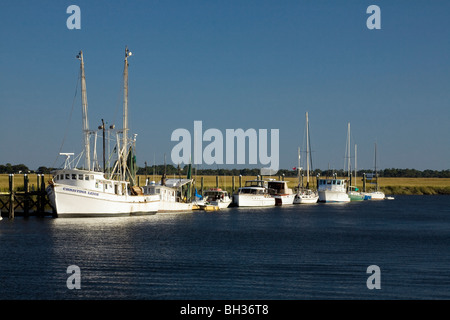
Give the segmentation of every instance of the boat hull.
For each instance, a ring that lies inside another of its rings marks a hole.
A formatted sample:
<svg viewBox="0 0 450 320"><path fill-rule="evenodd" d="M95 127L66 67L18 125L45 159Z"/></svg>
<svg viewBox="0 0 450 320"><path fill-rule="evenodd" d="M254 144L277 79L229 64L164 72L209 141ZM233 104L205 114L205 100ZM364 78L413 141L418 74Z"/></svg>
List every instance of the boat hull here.
<svg viewBox="0 0 450 320"><path fill-rule="evenodd" d="M297 195L295 198L293 203L296 204L310 204L317 203L319 199L319 196L317 195Z"/></svg>
<svg viewBox="0 0 450 320"><path fill-rule="evenodd" d="M361 201L365 200L365 195L358 192L349 192L348 195L351 201Z"/></svg>
<svg viewBox="0 0 450 320"><path fill-rule="evenodd" d="M323 191L319 191L319 202L320 202L335 203L333 202L341 203L350 202L350 197L344 192L325 190Z"/></svg>
<svg viewBox="0 0 450 320"><path fill-rule="evenodd" d="M194 204L192 203L186 202L174 202L162 200L160 202L158 213L162 213L181 212L189 212L193 210L194 208Z"/></svg>
<svg viewBox="0 0 450 320"><path fill-rule="evenodd" d="M275 204L278 205L286 205L293 204L295 196L295 194L286 194L282 195L276 195L272 196L275 198Z"/></svg>
<svg viewBox="0 0 450 320"><path fill-rule="evenodd" d="M239 194L237 194L233 196L234 202L238 207L259 207L274 206L275 204L275 198L269 196L255 195Z"/></svg>
<svg viewBox="0 0 450 320"><path fill-rule="evenodd" d="M59 217L64 216L100 216L119 215L142 214L154 214L158 211L160 202L158 196L148 195L140 195L132 196L127 194L123 195L110 194L81 188L72 186L56 185L51 185L46 190L51 204Z"/></svg>
<svg viewBox="0 0 450 320"><path fill-rule="evenodd" d="M370 197L371 195L371 200L384 200L385 198L385 194L383 192L379 192L380 191L376 192L369 193Z"/></svg>
<svg viewBox="0 0 450 320"><path fill-rule="evenodd" d="M220 209L224 209L229 207L232 201L231 202L231 198L229 201L214 201L208 202L212 205L220 207L218 208Z"/></svg>

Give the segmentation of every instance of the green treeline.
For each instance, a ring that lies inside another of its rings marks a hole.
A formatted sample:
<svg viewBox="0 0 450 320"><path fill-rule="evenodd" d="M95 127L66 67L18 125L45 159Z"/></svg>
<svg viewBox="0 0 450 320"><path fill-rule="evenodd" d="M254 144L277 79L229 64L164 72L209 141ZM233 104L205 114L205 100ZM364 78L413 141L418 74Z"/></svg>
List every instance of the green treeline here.
<svg viewBox="0 0 450 320"><path fill-rule="evenodd" d="M378 171L378 176L383 177L427 178L450 178L450 170L432 170L428 169L422 171L414 169L404 169L390 168ZM260 169L256 168L252 169L195 169L194 166L192 174L202 175L237 176L256 176L260 174ZM165 172L168 175L186 175L188 166L178 167L169 164L165 165L147 166L138 168L137 174L142 175L151 175L153 174L160 175ZM0 165L0 174L36 173L49 174L53 169L41 165L37 170L30 170L25 164L12 165L8 163L5 165ZM315 169L309 174L312 176L319 174L323 177L335 174L339 176L345 176L348 174L342 170L325 170ZM297 177L297 170L280 169L276 175L283 175L286 177ZM374 173L370 170L358 170L357 175L361 177L364 173Z"/></svg>

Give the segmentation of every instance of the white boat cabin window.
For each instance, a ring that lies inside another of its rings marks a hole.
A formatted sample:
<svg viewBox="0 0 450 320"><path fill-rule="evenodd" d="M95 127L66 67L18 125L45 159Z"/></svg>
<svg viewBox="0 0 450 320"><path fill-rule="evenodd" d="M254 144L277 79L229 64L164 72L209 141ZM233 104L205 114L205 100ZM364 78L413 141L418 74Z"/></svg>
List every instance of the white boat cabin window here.
<svg viewBox="0 0 450 320"><path fill-rule="evenodd" d="M79 174L78 177L79 180L83 180L83 174Z"/></svg>
<svg viewBox="0 0 450 320"><path fill-rule="evenodd" d="M89 179L89 175L85 175L84 178L87 182Z"/></svg>
<svg viewBox="0 0 450 320"><path fill-rule="evenodd" d="M70 179L70 174L65 174L65 179Z"/></svg>

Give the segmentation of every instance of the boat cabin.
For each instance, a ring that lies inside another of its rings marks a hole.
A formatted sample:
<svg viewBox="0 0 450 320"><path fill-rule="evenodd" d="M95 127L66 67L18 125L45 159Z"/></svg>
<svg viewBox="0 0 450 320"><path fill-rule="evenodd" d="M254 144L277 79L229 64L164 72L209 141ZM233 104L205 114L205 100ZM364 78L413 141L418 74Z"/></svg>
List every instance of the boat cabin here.
<svg viewBox="0 0 450 320"><path fill-rule="evenodd" d="M346 180L344 179L319 179L318 182L318 190L321 191L325 190L334 191L342 191L346 192Z"/></svg>
<svg viewBox="0 0 450 320"><path fill-rule="evenodd" d="M267 181L261 180L250 180L245 182L245 187L252 187L267 188Z"/></svg>
<svg viewBox="0 0 450 320"><path fill-rule="evenodd" d="M53 172L53 183L67 186L69 188L71 187L84 189L94 192L100 192L119 195L130 194L130 187L128 182L106 179L105 178L103 172L98 172L76 169L63 169ZM77 192L84 192L81 190L73 189Z"/></svg>
<svg viewBox="0 0 450 320"><path fill-rule="evenodd" d="M161 201L172 202L186 202L187 196L185 191L187 185L192 182L192 179L170 179L166 180L165 185L157 184L153 181L148 184L142 188L144 194L152 195L156 194L160 196Z"/></svg>
<svg viewBox="0 0 450 320"><path fill-rule="evenodd" d="M206 191L205 192L204 197L209 201L213 201L222 200L226 198L228 198L228 192L223 190L220 188L213 188Z"/></svg>
<svg viewBox="0 0 450 320"><path fill-rule="evenodd" d="M268 180L268 185L269 193L273 195L288 194L293 194L292 189L288 187L288 182L286 181L282 181L270 180L269 182Z"/></svg>

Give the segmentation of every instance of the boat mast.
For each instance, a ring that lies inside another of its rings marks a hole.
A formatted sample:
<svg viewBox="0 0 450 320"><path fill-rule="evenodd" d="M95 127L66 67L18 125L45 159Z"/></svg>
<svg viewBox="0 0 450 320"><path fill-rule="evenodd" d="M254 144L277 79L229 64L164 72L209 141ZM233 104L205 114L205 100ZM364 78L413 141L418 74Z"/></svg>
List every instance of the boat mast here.
<svg viewBox="0 0 450 320"><path fill-rule="evenodd" d="M124 71L123 76L124 86L123 109L123 150L122 154L123 180L127 179L126 178L127 164L128 152L128 144L127 137L129 128L128 127L128 63L127 58L133 54L128 50L128 47L125 48Z"/></svg>
<svg viewBox="0 0 450 320"><path fill-rule="evenodd" d="M80 61L81 84L82 94L82 115L83 131L84 141L85 163L85 169L90 170L90 151L89 134L88 111L87 95L86 88L86 84L84 68L83 54L81 50L77 56Z"/></svg>
<svg viewBox="0 0 450 320"><path fill-rule="evenodd" d="M374 167L375 165L375 170L376 186L376 191L378 191L378 181L377 166L377 144L375 141L375 162Z"/></svg>
<svg viewBox="0 0 450 320"><path fill-rule="evenodd" d="M357 184L357 144L355 144L355 171L354 169L355 175L355 188Z"/></svg>
<svg viewBox="0 0 450 320"><path fill-rule="evenodd" d="M309 189L309 159L310 161L309 154L309 125L308 116L308 112L306 112L306 141L307 145L306 149L307 167L307 183L306 188Z"/></svg>
<svg viewBox="0 0 450 320"><path fill-rule="evenodd" d="M351 149L350 142L350 121L348 124L347 145L347 165L349 181L349 184L351 184L350 180L351 180L351 168L350 147Z"/></svg>
<svg viewBox="0 0 450 320"><path fill-rule="evenodd" d="M301 157L300 151L300 147L298 147L298 165L297 169L298 173L298 185L299 189L301 184L302 188L303 188L303 183L301 183L301 169L300 165L301 165L300 161Z"/></svg>

